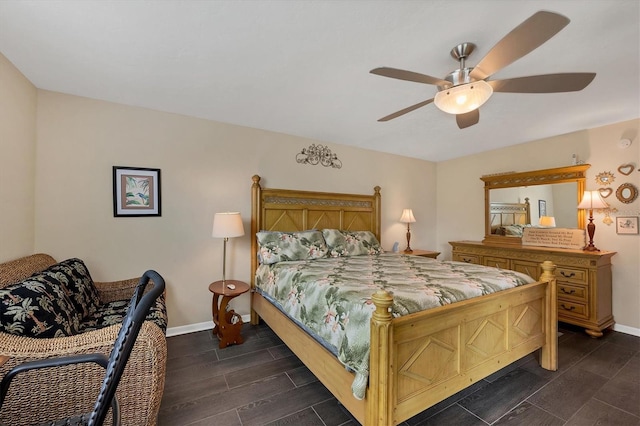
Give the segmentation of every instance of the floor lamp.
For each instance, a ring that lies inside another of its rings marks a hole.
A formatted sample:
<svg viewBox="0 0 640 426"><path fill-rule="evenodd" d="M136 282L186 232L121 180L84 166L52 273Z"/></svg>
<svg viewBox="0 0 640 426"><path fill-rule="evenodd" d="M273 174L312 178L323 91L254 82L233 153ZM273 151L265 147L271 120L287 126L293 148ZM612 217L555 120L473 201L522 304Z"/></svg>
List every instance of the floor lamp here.
<svg viewBox="0 0 640 426"><path fill-rule="evenodd" d="M580 209L584 209L589 211L589 222L587 226L587 230L589 237L589 243L584 248L585 251L600 251L593 243L593 239L595 232L595 225L593 222L593 209L600 209L609 207L607 203L602 198L599 191L595 190L591 191L585 191L582 199L577 208Z"/></svg>
<svg viewBox="0 0 640 426"><path fill-rule="evenodd" d="M239 212L225 212L215 214L213 222L212 237L217 238L224 238L223 261L223 284L226 279L226 245L229 238L244 236L244 230L241 217Z"/></svg>

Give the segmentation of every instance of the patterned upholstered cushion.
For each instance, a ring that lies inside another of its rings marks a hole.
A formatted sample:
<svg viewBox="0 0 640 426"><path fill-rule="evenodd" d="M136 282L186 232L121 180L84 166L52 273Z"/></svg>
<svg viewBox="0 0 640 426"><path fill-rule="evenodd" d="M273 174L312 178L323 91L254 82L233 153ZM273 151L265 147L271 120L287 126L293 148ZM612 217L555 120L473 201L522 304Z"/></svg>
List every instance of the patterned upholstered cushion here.
<svg viewBox="0 0 640 426"><path fill-rule="evenodd" d="M86 266L83 261L77 258L71 258L63 261L51 266L37 275L46 275L58 281L64 288L72 304L82 320L91 316L97 311L101 304L98 293L90 274Z"/></svg>
<svg viewBox="0 0 640 426"><path fill-rule="evenodd" d="M126 313L129 302L129 300L115 301L105 304L98 309L92 316L81 323L80 328L81 333L95 330L121 323ZM162 294L151 309L146 319L155 322L165 333L167 326L167 316L165 298Z"/></svg>
<svg viewBox="0 0 640 426"><path fill-rule="evenodd" d="M282 261L305 260L326 257L327 253L327 247L321 232L316 230L308 230L310 231L293 232L289 233L285 232L277 232L261 231L256 234L259 246L259 250L260 262L264 264L271 264Z"/></svg>
<svg viewBox="0 0 640 426"><path fill-rule="evenodd" d="M383 250L380 245L374 234L369 231L343 231L335 229L323 229L322 233L326 242L329 252L329 256L333 257L381 254Z"/></svg>
<svg viewBox="0 0 640 426"><path fill-rule="evenodd" d="M0 290L0 331L21 336L44 338L60 337L72 335L78 332L80 318L63 288L54 277L47 275L36 275Z"/></svg>

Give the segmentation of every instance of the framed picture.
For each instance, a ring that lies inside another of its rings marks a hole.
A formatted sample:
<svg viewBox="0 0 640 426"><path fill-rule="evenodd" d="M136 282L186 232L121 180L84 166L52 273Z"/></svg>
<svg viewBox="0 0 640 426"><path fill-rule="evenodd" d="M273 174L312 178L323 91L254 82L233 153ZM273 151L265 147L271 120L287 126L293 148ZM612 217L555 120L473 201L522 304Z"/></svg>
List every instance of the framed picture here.
<svg viewBox="0 0 640 426"><path fill-rule="evenodd" d="M142 216L161 216L160 177L160 169L114 166L113 169L113 205L115 217Z"/></svg>
<svg viewBox="0 0 640 426"><path fill-rule="evenodd" d="M539 207L539 217L546 216L547 216L546 203L546 201L544 200L540 200L538 201Z"/></svg>
<svg viewBox="0 0 640 426"><path fill-rule="evenodd" d="M616 234L639 234L639 218L636 216L632 216L630 217L616 217Z"/></svg>

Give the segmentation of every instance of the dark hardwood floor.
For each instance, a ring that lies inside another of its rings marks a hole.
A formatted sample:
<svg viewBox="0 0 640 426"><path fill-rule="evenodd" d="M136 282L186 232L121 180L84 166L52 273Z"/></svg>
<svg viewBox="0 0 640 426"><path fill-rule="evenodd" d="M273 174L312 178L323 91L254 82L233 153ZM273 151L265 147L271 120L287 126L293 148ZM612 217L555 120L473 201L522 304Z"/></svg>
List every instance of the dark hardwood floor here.
<svg viewBox="0 0 640 426"><path fill-rule="evenodd" d="M612 331L599 339L592 339L579 329L562 325L559 341L559 371L551 372L539 368L534 355L528 356L407 421L408 425L640 425L640 338ZM168 359L166 383L159 418L159 425L350 425L358 424L336 400L299 361L266 325L255 326L243 325L245 343L219 350L217 338L213 338L210 331L193 333L168 338Z"/></svg>

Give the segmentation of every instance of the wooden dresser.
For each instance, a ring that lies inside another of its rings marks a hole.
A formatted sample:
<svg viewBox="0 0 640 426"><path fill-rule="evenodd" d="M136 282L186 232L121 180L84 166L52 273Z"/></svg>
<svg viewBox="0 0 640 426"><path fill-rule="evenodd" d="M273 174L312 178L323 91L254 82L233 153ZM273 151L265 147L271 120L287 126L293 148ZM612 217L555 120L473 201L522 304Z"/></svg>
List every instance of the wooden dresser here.
<svg viewBox="0 0 640 426"><path fill-rule="evenodd" d="M612 286L611 259L615 252L602 251L598 252L517 245L503 245L470 241L451 242L453 260L514 270L528 274L537 280L541 274L539 264L546 260L550 260L557 266L556 273L558 284L558 320L583 327L591 337L599 337L603 335L602 331L615 323L612 313Z"/></svg>

